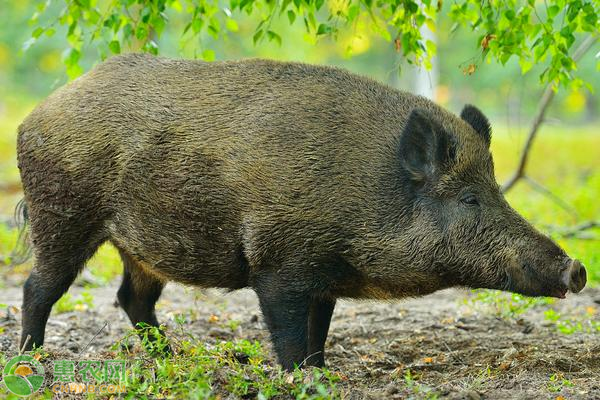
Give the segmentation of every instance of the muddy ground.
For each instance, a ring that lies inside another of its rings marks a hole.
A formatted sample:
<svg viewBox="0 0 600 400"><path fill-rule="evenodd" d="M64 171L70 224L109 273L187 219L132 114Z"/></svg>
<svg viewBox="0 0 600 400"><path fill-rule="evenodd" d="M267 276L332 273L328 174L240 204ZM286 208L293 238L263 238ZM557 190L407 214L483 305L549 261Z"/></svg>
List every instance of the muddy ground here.
<svg viewBox="0 0 600 400"><path fill-rule="evenodd" d="M600 399L600 332L589 332L561 333L544 313L550 306L564 318L597 321L600 317L600 289L590 288L553 304L534 306L519 316L501 317L491 306L467 300L473 294L459 290L447 290L423 298L387 303L341 301L336 308L326 349L329 368L345 377L341 384L343 398L356 399L425 398L435 393L440 399ZM226 294L211 290L202 291L169 284L160 300L157 313L160 321L170 326L175 326L174 316L181 313L190 316L185 328L198 337L205 337L207 341L242 338L262 340L270 353L268 337L258 309L256 296L249 289ZM117 282L107 286L91 289L94 299L94 309L52 315L47 327L46 348L74 358L89 343L84 353L87 358L100 354L125 335L130 326L125 313L114 306ZM16 353L20 324L21 289L9 283L2 291L0 303L11 305L9 315L1 315L0 327L4 328L0 342L0 351ZM232 331L229 321L236 321L240 324ZM70 293L76 295L82 287L72 287ZM411 378L406 377L409 369Z"/></svg>

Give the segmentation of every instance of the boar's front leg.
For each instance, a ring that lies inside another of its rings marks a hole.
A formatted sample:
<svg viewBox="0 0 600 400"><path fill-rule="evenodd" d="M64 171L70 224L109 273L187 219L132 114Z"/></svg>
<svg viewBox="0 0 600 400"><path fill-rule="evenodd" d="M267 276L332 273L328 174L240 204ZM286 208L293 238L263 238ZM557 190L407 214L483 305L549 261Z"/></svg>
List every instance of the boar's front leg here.
<svg viewBox="0 0 600 400"><path fill-rule="evenodd" d="M307 355L308 333L308 321L310 302L310 293L306 288L305 282L299 282L298 277L294 277L282 270L272 270L270 271L262 271L253 277L252 286L257 294L262 312L270 332L273 346L279 362L283 368L289 371L303 364Z"/></svg>
<svg viewBox="0 0 600 400"><path fill-rule="evenodd" d="M310 310L308 324L308 347L306 363L308 365L319 367L324 367L324 347L336 301L336 299L316 297L310 302Z"/></svg>

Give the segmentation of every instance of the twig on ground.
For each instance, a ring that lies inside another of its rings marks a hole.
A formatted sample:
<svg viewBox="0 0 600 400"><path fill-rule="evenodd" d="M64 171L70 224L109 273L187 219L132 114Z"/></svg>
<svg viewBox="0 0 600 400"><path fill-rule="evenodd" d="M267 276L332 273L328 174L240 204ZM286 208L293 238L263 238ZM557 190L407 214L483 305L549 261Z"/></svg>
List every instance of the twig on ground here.
<svg viewBox="0 0 600 400"><path fill-rule="evenodd" d="M434 337L435 335L436 339L440 341L448 351L450 356L456 360L459 364L464 365L464 362L461 357L454 353L456 352L452 350L444 340L440 338L438 334L434 332Z"/></svg>
<svg viewBox="0 0 600 400"><path fill-rule="evenodd" d="M22 346L19 350L19 355L21 355L31 339L31 335L27 335L25 341Z"/></svg>
<svg viewBox="0 0 600 400"><path fill-rule="evenodd" d="M104 325L99 329L86 345L83 349L79 351L78 355L82 355L84 352L101 332L102 331L105 329L108 324L108 321L105 321Z"/></svg>
<svg viewBox="0 0 600 400"><path fill-rule="evenodd" d="M318 352L315 352L306 356L298 366L298 368L300 368L306 364L307 360L316 355L317 355L321 353L321 351L316 351Z"/></svg>

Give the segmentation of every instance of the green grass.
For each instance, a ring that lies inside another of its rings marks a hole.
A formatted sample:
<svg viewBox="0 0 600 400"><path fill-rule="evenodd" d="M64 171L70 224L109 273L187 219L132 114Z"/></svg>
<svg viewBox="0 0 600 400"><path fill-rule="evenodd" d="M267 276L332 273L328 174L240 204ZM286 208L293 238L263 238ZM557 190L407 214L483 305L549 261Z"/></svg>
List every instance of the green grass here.
<svg viewBox="0 0 600 400"><path fill-rule="evenodd" d="M16 245L19 232L15 229L9 227L8 225L0 223L0 264L5 264L7 265L11 263L11 255Z"/></svg>
<svg viewBox="0 0 600 400"><path fill-rule="evenodd" d="M463 301L465 305L474 310L490 314L502 319L516 321L523 317L521 316L531 309L544 309L544 318L554 326L557 331L563 334L571 334L579 332L592 333L600 333L600 321L594 316L598 311L596 307L590 306L584 309L573 310L567 314L561 314L553 307L557 302L555 298L541 297L534 298L512 293L503 292L495 290L474 290L470 296L466 297Z"/></svg>
<svg viewBox="0 0 600 400"><path fill-rule="evenodd" d="M310 368L286 372L269 362L270 358L259 342L243 340L229 341L219 341L213 344L209 344L186 333L183 326L178 326L177 331L169 332L171 353L164 352L167 342L155 327L145 327L130 331L124 338L114 344L112 351L101 354L105 360L124 360L126 364L125 381L114 381L109 383L123 384L128 392L121 397L128 399L183 398L210 399L230 398L232 394L236 398L268 399L275 398L292 398L304 400L331 399L341 398L341 391L337 385L344 377L325 368ZM46 369L52 370L54 361L62 359L60 355L48 353L42 350L37 351L40 360ZM36 394L31 398L51 398L50 388L41 393ZM0 370L8 361L8 357L0 351ZM18 398L5 393L5 388L0 388L0 396L7 394L8 398ZM138 337L142 338L142 348L134 344L139 343ZM97 398L92 393L87 398ZM78 376L77 382L82 382Z"/></svg>
<svg viewBox="0 0 600 400"><path fill-rule="evenodd" d="M571 381L567 379L561 374L557 373L558 374L553 374L549 377L549 381L547 386L548 392L555 393L560 392L566 387L572 387L575 385Z"/></svg>
<svg viewBox="0 0 600 400"><path fill-rule="evenodd" d="M514 293L508 293L495 290L474 290L473 295L464 299L465 304L474 309L481 309L493 314L500 318L507 319L515 319L528 310L535 307L542 306L548 306L555 303L555 299L546 297L529 297Z"/></svg>
<svg viewBox="0 0 600 400"><path fill-rule="evenodd" d="M108 282L121 274L123 270L120 257L116 249L111 244L107 243L100 247L90 261L88 261L87 266L93 275L104 282Z"/></svg>
<svg viewBox="0 0 600 400"><path fill-rule="evenodd" d="M115 348L120 349L114 358L128 360L129 374L126 384L128 390L133 397L205 398L211 399L231 393L237 397L267 399L280 395L286 395L298 399L314 399L339 398L339 390L335 384L341 380L341 376L326 369L312 368L306 371L296 370L291 373L285 372L268 362L269 358L259 342L243 340L217 342L214 346L187 336L170 344L177 351L174 355L152 358L138 358L136 354L128 352L131 335L116 344ZM149 347L147 335L143 329L136 332L143 335L142 343Z"/></svg>
<svg viewBox="0 0 600 400"><path fill-rule="evenodd" d="M58 314L63 313L74 311L82 311L94 308L93 300L93 296L86 288L80 295L75 298L69 293L65 293L56 303L53 308L53 312Z"/></svg>
<svg viewBox="0 0 600 400"><path fill-rule="evenodd" d="M552 308L548 308L544 313L546 320L552 322L558 331L567 335L579 332L592 333L600 333L600 321L596 318L594 316L597 311L595 307L588 307L585 312L572 315L562 315Z"/></svg>

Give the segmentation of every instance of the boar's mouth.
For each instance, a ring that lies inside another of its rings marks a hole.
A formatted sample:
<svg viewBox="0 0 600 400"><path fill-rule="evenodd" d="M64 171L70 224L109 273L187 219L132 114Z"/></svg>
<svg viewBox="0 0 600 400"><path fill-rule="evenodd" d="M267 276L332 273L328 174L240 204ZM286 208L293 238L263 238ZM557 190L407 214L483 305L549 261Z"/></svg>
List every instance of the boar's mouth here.
<svg viewBox="0 0 600 400"><path fill-rule="evenodd" d="M568 290L568 288L564 287L565 288L561 288L554 290L550 296L551 297L559 298L562 299L566 298L566 294Z"/></svg>
<svg viewBox="0 0 600 400"><path fill-rule="evenodd" d="M561 299L565 299L568 291L568 288L564 287L560 287L551 290L547 292L543 292L540 294L531 295L529 296L536 297L544 296L547 297L552 297Z"/></svg>
<svg viewBox="0 0 600 400"><path fill-rule="evenodd" d="M508 276L507 282L504 286L502 290L511 292L531 297L552 297L562 299L566 298L566 295L569 289L565 286L561 284L547 287L546 288L540 287L542 285L535 285L535 287L529 286L523 286L514 284L513 280Z"/></svg>
<svg viewBox="0 0 600 400"><path fill-rule="evenodd" d="M566 295L569 290L569 285L560 277L565 273L567 268L553 281L547 276L543 274L529 263L525 262L522 266L523 274L516 279L508 272L503 290L512 292L532 297L552 297L562 299L566 298Z"/></svg>

